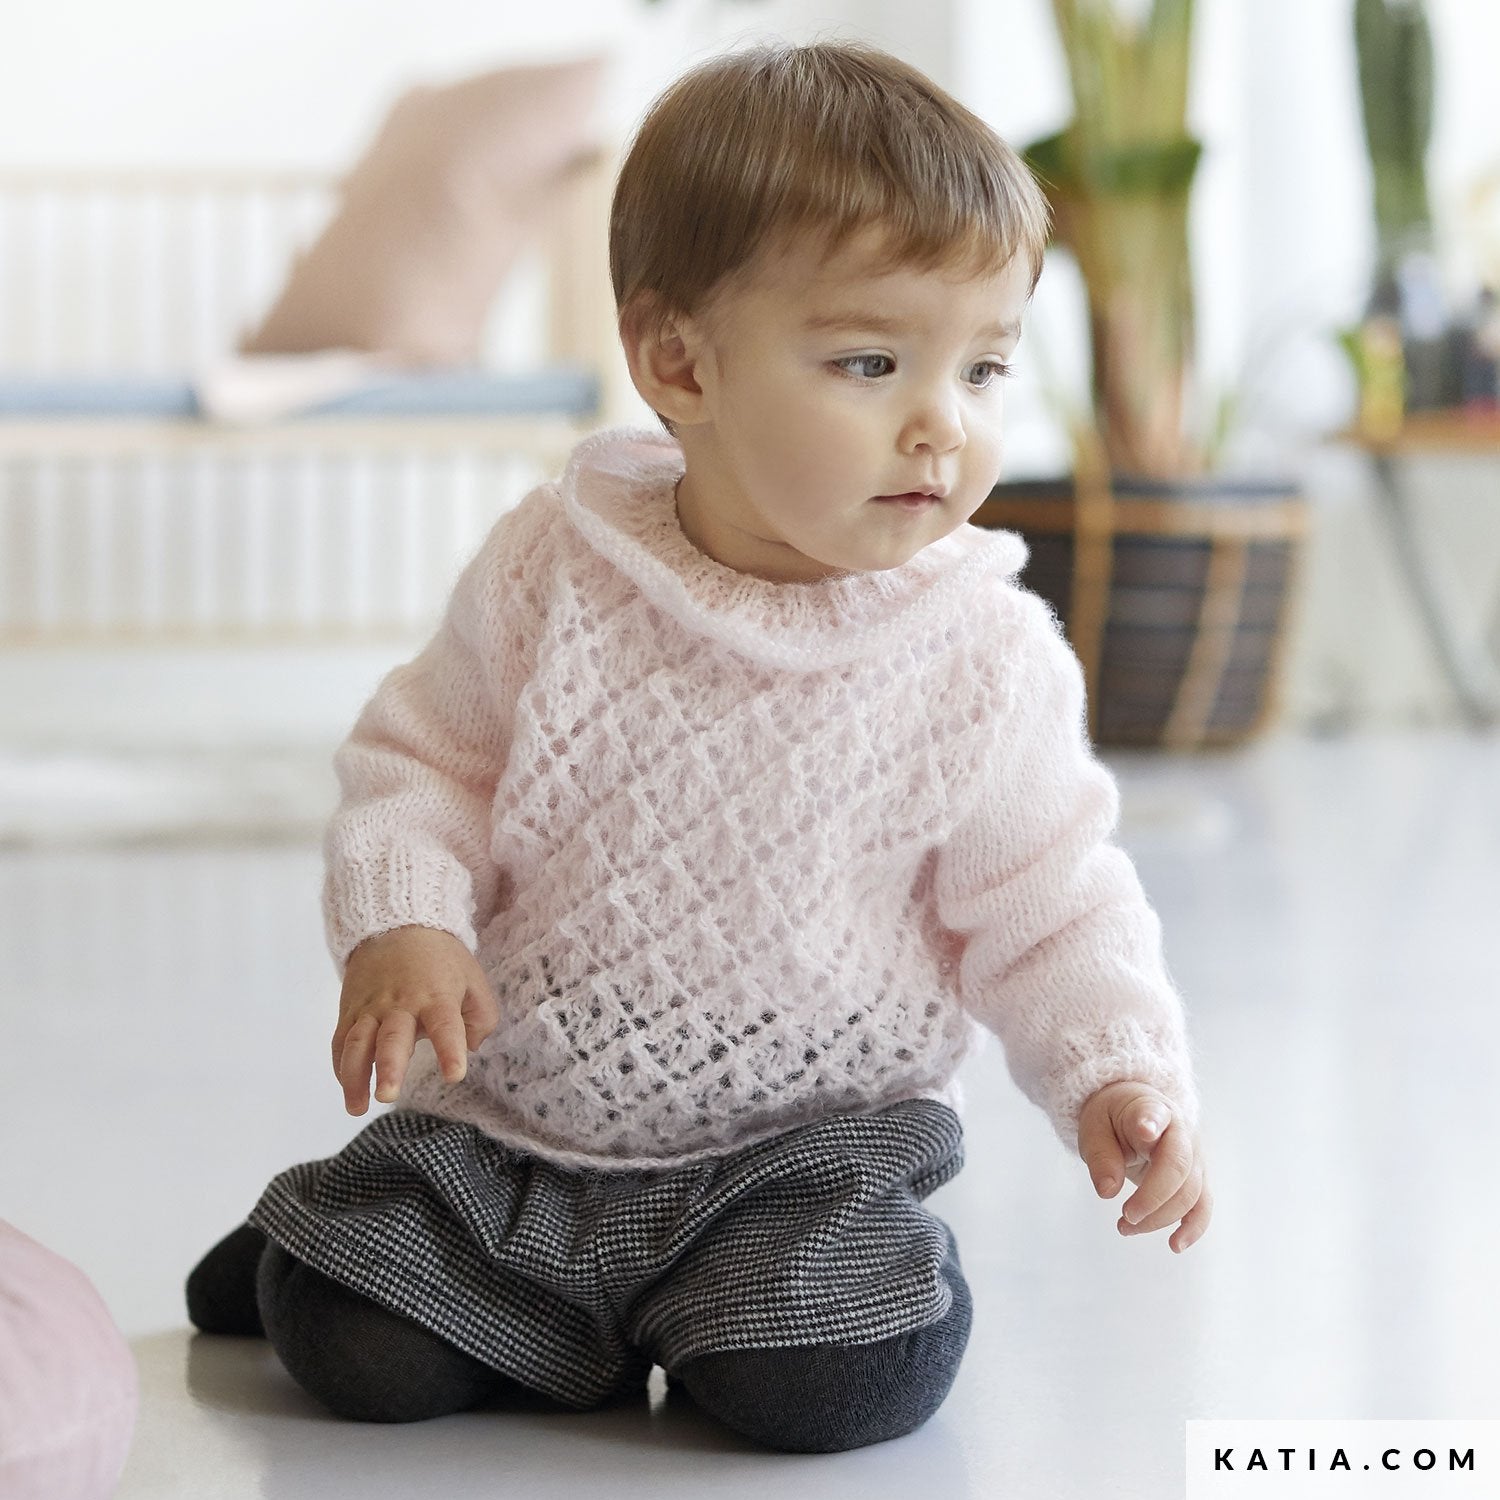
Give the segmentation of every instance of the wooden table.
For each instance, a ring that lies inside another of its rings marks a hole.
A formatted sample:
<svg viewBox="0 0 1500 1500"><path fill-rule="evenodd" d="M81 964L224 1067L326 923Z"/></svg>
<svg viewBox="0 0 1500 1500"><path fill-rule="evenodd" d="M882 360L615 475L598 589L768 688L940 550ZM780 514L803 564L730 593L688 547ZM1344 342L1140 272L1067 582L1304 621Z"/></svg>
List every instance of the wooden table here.
<svg viewBox="0 0 1500 1500"><path fill-rule="evenodd" d="M1458 411L1412 413L1393 436L1377 436L1357 429L1344 432L1339 437L1369 453L1375 475L1382 516L1398 562L1437 657L1467 719L1478 727L1500 722L1500 665L1497 661L1495 643L1500 636L1500 598L1490 600L1490 614L1478 633L1466 632L1455 619L1451 604L1452 589L1439 579L1439 566L1414 517L1406 459L1427 455L1466 455L1500 460L1500 412L1473 413ZM1497 514L1500 518L1500 493L1496 493Z"/></svg>

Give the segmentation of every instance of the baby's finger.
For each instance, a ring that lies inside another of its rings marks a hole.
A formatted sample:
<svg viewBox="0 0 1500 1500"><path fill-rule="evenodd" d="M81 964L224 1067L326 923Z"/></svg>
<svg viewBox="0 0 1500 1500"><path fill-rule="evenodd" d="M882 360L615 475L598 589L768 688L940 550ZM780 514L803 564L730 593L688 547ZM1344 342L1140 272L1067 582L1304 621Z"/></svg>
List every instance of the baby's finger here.
<svg viewBox="0 0 1500 1500"><path fill-rule="evenodd" d="M1087 1168L1096 1191L1105 1199L1114 1196L1124 1180L1126 1163L1114 1130L1105 1112L1101 1110L1087 1113L1079 1123L1078 1151Z"/></svg>
<svg viewBox="0 0 1500 1500"><path fill-rule="evenodd" d="M1174 1120L1151 1152L1150 1163L1135 1192L1122 1206L1123 1217L1131 1224L1138 1224L1165 1204L1186 1180L1193 1165L1191 1145L1183 1128Z"/></svg>
<svg viewBox="0 0 1500 1500"><path fill-rule="evenodd" d="M356 1020L347 1033L335 1073L344 1091L346 1110L350 1115L361 1115L367 1110L370 1073L374 1062L375 1042L378 1026L374 1017L366 1015Z"/></svg>
<svg viewBox="0 0 1500 1500"><path fill-rule="evenodd" d="M1167 1103L1159 1098L1148 1097L1137 1101L1129 1111L1126 1127L1130 1142L1141 1155L1150 1156L1155 1150L1158 1142L1170 1128L1172 1113Z"/></svg>
<svg viewBox="0 0 1500 1500"><path fill-rule="evenodd" d="M386 1017L380 1028L376 1049L376 1102L391 1103L398 1095L413 1050L416 1033L416 1019L410 1013L397 1011Z"/></svg>
<svg viewBox="0 0 1500 1500"><path fill-rule="evenodd" d="M499 1015L498 1005L486 981L482 989L477 985L472 985L466 992L462 1008L465 1029L467 1050L473 1052L498 1023Z"/></svg>
<svg viewBox="0 0 1500 1500"><path fill-rule="evenodd" d="M1170 1248L1177 1253L1182 1253L1205 1234L1211 1218L1212 1208L1212 1192L1205 1184L1196 1204L1185 1216L1179 1229L1169 1240Z"/></svg>
<svg viewBox="0 0 1500 1500"><path fill-rule="evenodd" d="M1142 1233L1151 1233L1175 1224L1182 1220L1199 1199L1202 1187L1202 1172L1194 1171L1174 1194L1162 1205L1133 1224L1122 1218L1118 1226L1123 1234Z"/></svg>
<svg viewBox="0 0 1500 1500"><path fill-rule="evenodd" d="M331 1046L331 1056L332 1068L336 1078L341 1078L344 1053L349 1034L358 1017L355 1013L344 1012L340 1017L332 1037Z"/></svg>
<svg viewBox="0 0 1500 1500"><path fill-rule="evenodd" d="M425 1033L434 1047L445 1082L456 1083L464 1077L467 1069L467 1049L465 1043L465 1028L458 1009L450 1004L433 1004L422 1013L422 1022Z"/></svg>

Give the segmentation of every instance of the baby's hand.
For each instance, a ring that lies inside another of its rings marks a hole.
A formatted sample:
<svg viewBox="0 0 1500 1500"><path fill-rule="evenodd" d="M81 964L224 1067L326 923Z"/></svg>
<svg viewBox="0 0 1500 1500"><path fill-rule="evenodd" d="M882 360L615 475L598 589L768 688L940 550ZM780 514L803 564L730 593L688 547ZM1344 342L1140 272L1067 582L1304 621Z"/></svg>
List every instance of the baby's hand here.
<svg viewBox="0 0 1500 1500"><path fill-rule="evenodd" d="M1174 1116L1172 1105L1161 1092L1144 1082L1115 1082L1090 1095L1079 1114L1078 1149L1102 1198L1114 1197L1126 1175L1140 1187L1123 1206L1123 1215L1116 1225L1122 1234L1149 1233L1181 1220L1180 1228L1168 1243L1179 1254L1202 1237L1211 1219L1212 1203L1199 1136Z"/></svg>
<svg viewBox="0 0 1500 1500"><path fill-rule="evenodd" d="M498 1006L482 967L460 938L441 930L411 925L375 935L354 948L345 970L338 1023L332 1041L333 1070L344 1092L347 1112L356 1116L366 1112L372 1063L376 1069L378 1103L396 1100L417 1038L425 1034L432 1042L447 1082L459 1082L466 1072L467 1052L476 1049L498 1022Z"/></svg>

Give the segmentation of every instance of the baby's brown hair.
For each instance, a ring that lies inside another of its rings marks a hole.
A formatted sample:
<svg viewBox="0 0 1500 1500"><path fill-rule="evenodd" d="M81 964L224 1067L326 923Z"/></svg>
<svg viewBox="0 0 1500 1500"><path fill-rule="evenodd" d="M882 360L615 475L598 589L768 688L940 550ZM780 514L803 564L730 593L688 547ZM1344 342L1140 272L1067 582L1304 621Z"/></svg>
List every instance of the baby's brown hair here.
<svg viewBox="0 0 1500 1500"><path fill-rule="evenodd" d="M996 273L1019 254L1029 266L1034 290L1050 229L1047 202L1022 160L986 123L912 66L868 44L823 42L804 45L766 43L715 57L677 78L652 104L636 131L613 191L609 239L610 272L622 331L648 329L675 315L712 319L712 301L749 270L758 253L809 236L820 237L830 256L856 231L870 224L884 229L886 256L876 271L908 267L978 276Z"/></svg>

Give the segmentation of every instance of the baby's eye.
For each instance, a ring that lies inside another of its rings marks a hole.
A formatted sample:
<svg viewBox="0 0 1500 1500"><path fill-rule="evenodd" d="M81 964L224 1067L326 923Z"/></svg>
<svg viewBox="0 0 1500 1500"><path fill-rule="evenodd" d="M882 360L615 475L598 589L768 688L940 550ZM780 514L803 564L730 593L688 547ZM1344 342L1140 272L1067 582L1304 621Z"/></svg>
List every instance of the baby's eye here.
<svg viewBox="0 0 1500 1500"><path fill-rule="evenodd" d="M890 357L882 354L864 354L856 356L845 357L834 360L833 365L859 378L877 378L873 376L862 375L848 367L862 365L872 361L884 361L889 364L893 362Z"/></svg>
<svg viewBox="0 0 1500 1500"><path fill-rule="evenodd" d="M1013 367L1009 364L994 360L979 361L972 367L976 370L989 370L993 372L991 377L979 382L979 388L985 389L993 385L996 378L1003 379L1013 375Z"/></svg>

